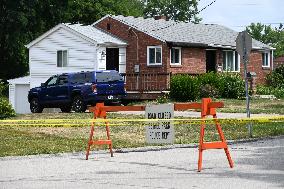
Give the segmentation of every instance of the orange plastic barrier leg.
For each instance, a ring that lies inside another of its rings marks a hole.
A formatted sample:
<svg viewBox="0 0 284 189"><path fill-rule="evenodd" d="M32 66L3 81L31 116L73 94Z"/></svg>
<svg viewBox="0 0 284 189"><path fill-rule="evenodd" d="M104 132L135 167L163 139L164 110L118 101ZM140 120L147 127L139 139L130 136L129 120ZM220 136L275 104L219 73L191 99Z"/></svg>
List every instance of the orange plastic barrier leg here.
<svg viewBox="0 0 284 189"><path fill-rule="evenodd" d="M109 146L110 154L111 152L111 157L113 157L112 142L111 138L110 137L110 132L109 125L108 121L105 121L106 127L106 131L107 139L93 140L94 132L94 121L91 125L91 128L90 135L86 152L86 160L88 160L89 152L90 154L90 149L92 145L107 145ZM101 118L107 119L106 118L106 113L105 111L101 111L100 108L104 106L104 103L97 103L97 104L94 111L94 119Z"/></svg>
<svg viewBox="0 0 284 189"><path fill-rule="evenodd" d="M204 98L203 100L202 98L201 117L202 119L200 132L199 149L198 169L199 173L201 171L202 167L202 154L203 150L210 149L224 149L226 155L229 163L230 167L233 168L233 162L230 155L225 137L222 130L221 126L218 120L217 121L216 110L215 108L210 108L209 105L212 101L210 98ZM205 126L205 119L207 115L212 115L215 120L215 124L221 141L215 142L204 142Z"/></svg>

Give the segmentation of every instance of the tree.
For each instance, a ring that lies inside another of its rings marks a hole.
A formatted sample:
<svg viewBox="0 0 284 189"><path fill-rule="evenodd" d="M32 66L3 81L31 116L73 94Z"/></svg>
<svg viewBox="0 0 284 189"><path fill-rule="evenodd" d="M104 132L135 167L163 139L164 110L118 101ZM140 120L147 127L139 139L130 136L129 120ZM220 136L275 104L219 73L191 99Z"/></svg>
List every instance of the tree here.
<svg viewBox="0 0 284 189"><path fill-rule="evenodd" d="M0 3L0 79L5 80L26 75L28 74L28 50L23 46L25 45L56 25L63 22L65 23L70 22L74 23L79 22L83 24L90 24L94 22L107 14L121 14L127 16L131 15L134 16L143 16L143 3L139 0L59 0L43 0L45 1L37 0L1 0Z"/></svg>
<svg viewBox="0 0 284 189"><path fill-rule="evenodd" d="M113 14L113 15L117 14L127 16L142 16L143 14L143 4L141 1L137 0L82 0L69 0L68 10L66 14L66 19L67 17L68 22L74 23L77 22L85 24L91 24L102 17L108 14Z"/></svg>
<svg viewBox="0 0 284 189"><path fill-rule="evenodd" d="M272 28L271 25L266 25L259 23L252 23L251 25L246 28L246 29L248 32L253 38L271 46L276 48L275 53L274 52L275 57L282 56L284 55L284 29L282 24L279 25L279 27Z"/></svg>
<svg viewBox="0 0 284 189"><path fill-rule="evenodd" d="M67 1L47 0L43 1L33 0L16 0L12 1L8 0L1 1L0 10L1 17L0 24L0 79L6 80L12 78L19 77L27 74L28 68L28 50L23 46L50 28L63 19L63 15L62 11L67 5Z"/></svg>
<svg viewBox="0 0 284 189"><path fill-rule="evenodd" d="M187 21L195 23L199 23L202 19L197 16L198 10L197 6L198 4L197 0L148 0L146 4L146 6L144 10L144 14L146 17L163 16L167 16L167 18L177 21Z"/></svg>

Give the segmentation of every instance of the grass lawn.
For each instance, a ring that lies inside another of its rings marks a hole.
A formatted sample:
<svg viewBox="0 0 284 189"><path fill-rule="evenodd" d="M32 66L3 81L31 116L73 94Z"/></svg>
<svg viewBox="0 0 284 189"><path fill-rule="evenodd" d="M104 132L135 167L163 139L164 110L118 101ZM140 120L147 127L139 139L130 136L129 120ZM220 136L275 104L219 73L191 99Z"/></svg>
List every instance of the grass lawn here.
<svg viewBox="0 0 284 189"><path fill-rule="evenodd" d="M85 125L74 127L62 127L59 125L55 127L42 126L38 127L30 126L0 126L0 156L30 155L31 154L43 154L66 152L84 151L86 148L90 130L90 126ZM115 149L127 147L131 147L146 146L145 139L145 132L144 125L140 122L123 123L123 126L111 126L111 136ZM181 123L176 125L175 126L175 143L180 144L197 143L199 138L199 125L192 125L188 123ZM11 119L87 119L92 118L92 113L73 113L69 114L63 113L43 113L41 114L35 114L19 115L15 118ZM280 135L284 134L284 123L259 123L253 125L253 137L260 137ZM248 132L245 124L241 123L228 123L226 124L222 124L223 130L227 139L239 139L248 138ZM209 141L214 140L218 140L218 135L214 125L208 125L206 128L205 140ZM108 118L142 118L145 116L132 116L112 113L108 114ZM105 137L105 131L104 127L95 128L95 134L96 138L101 138ZM232 101L231 104L238 104Z"/></svg>
<svg viewBox="0 0 284 189"><path fill-rule="evenodd" d="M262 113L273 114L284 114L284 99L273 99L275 100L269 99L251 99L250 102L250 107L251 113L256 114ZM223 101L225 106L225 107L220 109L220 112L241 113L245 113L246 111L246 100L225 99L216 99L216 101Z"/></svg>
<svg viewBox="0 0 284 189"><path fill-rule="evenodd" d="M283 114L284 116L284 99L250 99L250 109L251 113L256 114L262 113L271 114ZM213 99L213 101L220 101L224 102L224 108L222 108L218 109L218 112L235 113L245 113L246 111L246 100L244 99L240 100L236 99ZM141 102L131 103L131 105L142 105L147 104L145 103L152 104L156 102L154 101L144 101L146 102ZM170 103L174 103L176 102L170 101ZM197 101L201 103L201 100Z"/></svg>

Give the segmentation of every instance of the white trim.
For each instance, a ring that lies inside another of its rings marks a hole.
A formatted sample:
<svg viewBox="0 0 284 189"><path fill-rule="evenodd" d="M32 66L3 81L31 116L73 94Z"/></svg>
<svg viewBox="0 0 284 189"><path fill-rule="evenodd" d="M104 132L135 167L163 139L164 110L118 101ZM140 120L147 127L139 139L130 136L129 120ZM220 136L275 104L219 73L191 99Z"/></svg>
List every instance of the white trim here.
<svg viewBox="0 0 284 189"><path fill-rule="evenodd" d="M30 80L31 80L30 76L23 76L25 77L21 77L7 80L9 83L10 84L30 84Z"/></svg>
<svg viewBox="0 0 284 189"><path fill-rule="evenodd" d="M147 46L147 66L158 66L162 65L162 56L163 58L162 51L163 53L162 49L162 46L158 46L160 45L156 46ZM149 55L150 57L149 50L151 48L155 48L155 63L154 64L150 64L149 61ZM161 63L156 63L156 48L160 48L161 50Z"/></svg>
<svg viewBox="0 0 284 189"><path fill-rule="evenodd" d="M170 65L182 65L182 61L181 56L182 50L181 49L183 48L179 47L174 47L170 48ZM179 51L179 63L173 63L171 62L172 58L172 49L178 49Z"/></svg>
<svg viewBox="0 0 284 189"><path fill-rule="evenodd" d="M26 48L29 48L36 44L45 38L61 28L62 28L83 39L93 44L97 45L97 42L90 38L77 31L76 31L69 27L64 24L60 23L37 38L29 43L30 44L25 45Z"/></svg>

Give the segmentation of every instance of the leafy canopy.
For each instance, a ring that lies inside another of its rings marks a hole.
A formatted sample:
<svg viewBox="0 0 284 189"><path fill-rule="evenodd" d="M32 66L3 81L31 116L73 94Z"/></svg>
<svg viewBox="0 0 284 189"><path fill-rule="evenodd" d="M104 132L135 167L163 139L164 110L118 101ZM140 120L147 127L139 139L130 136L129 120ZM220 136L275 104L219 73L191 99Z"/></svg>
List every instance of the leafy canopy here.
<svg viewBox="0 0 284 189"><path fill-rule="evenodd" d="M267 44L271 45L271 46L276 48L275 53L274 52L275 57L283 56L284 54L284 29L283 24L280 24L279 27L272 28L271 25L266 25L259 23L252 23L251 25L246 28L246 29L251 36L255 39Z"/></svg>
<svg viewBox="0 0 284 189"><path fill-rule="evenodd" d="M139 0L46 0L42 1L36 0L1 0L0 5L0 79L6 80L12 78L19 77L28 74L28 50L23 46L25 45L59 23L65 23L69 22L73 23L78 22L84 24L90 24L107 14L119 14L127 16L131 15L134 16L143 16L143 8L144 4Z"/></svg>
<svg viewBox="0 0 284 189"><path fill-rule="evenodd" d="M197 16L198 12L197 6L198 4L197 0L148 0L148 1L144 10L144 13L146 17L162 16L167 16L167 18L177 21L187 21L195 23L199 23L202 19Z"/></svg>

